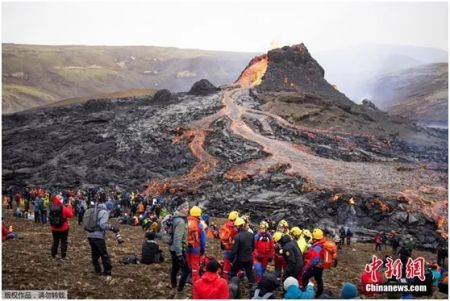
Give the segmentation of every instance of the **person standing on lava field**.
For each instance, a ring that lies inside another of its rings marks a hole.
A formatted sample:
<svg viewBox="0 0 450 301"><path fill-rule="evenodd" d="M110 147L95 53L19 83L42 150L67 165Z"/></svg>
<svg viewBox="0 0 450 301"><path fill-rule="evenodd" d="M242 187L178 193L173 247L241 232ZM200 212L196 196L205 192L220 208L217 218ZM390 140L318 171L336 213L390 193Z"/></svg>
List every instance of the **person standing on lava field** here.
<svg viewBox="0 0 450 301"><path fill-rule="evenodd" d="M285 279L289 277L293 277L297 279L297 280L301 282L301 272L303 268L303 256L298 245L296 241L291 239L291 236L287 235L283 235L279 240L275 241L281 244L282 249L281 253L284 259L287 264L283 277Z"/></svg>
<svg viewBox="0 0 450 301"><path fill-rule="evenodd" d="M175 199L177 208L173 215L172 222L172 236L170 248L172 263L171 273L170 277L172 288L177 288L177 293L182 292L186 283L190 271L187 262L186 252L188 231L187 215L189 211L189 203L179 198ZM177 274L181 269L181 276L177 284Z"/></svg>
<svg viewBox="0 0 450 301"><path fill-rule="evenodd" d="M245 221L241 218L236 218L234 225L238 228L238 233L233 239L233 244L230 256L232 262L231 277L235 276L242 269L244 269L248 280L250 285L252 285L255 283L255 279L253 271L253 266L254 238L252 233L247 230Z"/></svg>
<svg viewBox="0 0 450 301"><path fill-rule="evenodd" d="M35 223L40 223L40 216L41 212L42 204L43 203L41 197L38 195L36 195L33 205L34 209L34 219Z"/></svg>
<svg viewBox="0 0 450 301"><path fill-rule="evenodd" d="M280 243L279 242L281 239L285 234L279 231L278 231L273 234L274 247L274 264L275 268L274 272L276 276L276 277L281 279L282 273L286 270L287 264L282 254L282 247Z"/></svg>
<svg viewBox="0 0 450 301"><path fill-rule="evenodd" d="M53 240L51 251L51 255L54 259L56 256L60 240L61 242L61 258L65 260L67 253L68 241L69 227L68 218L73 217L73 211L71 205L65 206L63 203L61 196L58 195L53 198L52 204L49 207L49 216L50 228L52 232Z"/></svg>
<svg viewBox="0 0 450 301"><path fill-rule="evenodd" d="M375 236L374 240L375 246L375 251L381 251L382 249L382 245L383 239L380 233L377 233Z"/></svg>
<svg viewBox="0 0 450 301"><path fill-rule="evenodd" d="M345 242L346 233L344 228L342 225L340 229L339 230L340 241L339 244L342 248L344 246Z"/></svg>
<svg viewBox="0 0 450 301"><path fill-rule="evenodd" d="M108 223L109 217L109 213L105 204L105 199L100 198L99 202L92 207L86 210L83 217L83 227L87 233L87 237L91 248L91 256L95 271L97 274L101 274L107 276L111 275L112 266L106 245L105 237L108 230L116 234L119 233L119 229ZM99 258L102 258L103 272L99 263Z"/></svg>
<svg viewBox="0 0 450 301"><path fill-rule="evenodd" d="M187 240L188 244L186 252L188 265L191 270L192 279L192 283L195 283L200 277L199 271L200 261L200 256L204 254L205 249L206 245L206 234L203 226L200 221L200 217L202 213L202 209L197 206L193 206L190 210L190 215L187 219L188 221L188 235Z"/></svg>
<svg viewBox="0 0 450 301"><path fill-rule="evenodd" d="M274 243L271 235L268 229L269 226L267 222L261 221L259 228L259 230L254 237L255 245L254 256L254 269L255 273L256 281L259 282L266 269L269 262L272 262L274 253Z"/></svg>
<svg viewBox="0 0 450 301"><path fill-rule="evenodd" d="M306 288L310 278L314 277L316 281L317 285L317 292L316 296L319 298L323 291L323 251L326 240L324 237L323 231L320 229L314 229L312 234L313 238L313 242L310 248L305 252L304 257L305 263L303 271L302 282L303 288Z"/></svg>
<svg viewBox="0 0 450 301"><path fill-rule="evenodd" d="M346 226L345 229L345 234L347 246L350 246L351 240L351 239L353 236L353 234L350 228Z"/></svg>
<svg viewBox="0 0 450 301"><path fill-rule="evenodd" d="M219 237L221 241L221 248L224 252L223 263L223 275L226 280L231 279L230 275L231 271L231 251L233 244L232 242L234 237L238 232L236 227L234 225L234 221L239 217L239 213L236 211L231 211L228 216L228 221L220 227L219 232Z"/></svg>

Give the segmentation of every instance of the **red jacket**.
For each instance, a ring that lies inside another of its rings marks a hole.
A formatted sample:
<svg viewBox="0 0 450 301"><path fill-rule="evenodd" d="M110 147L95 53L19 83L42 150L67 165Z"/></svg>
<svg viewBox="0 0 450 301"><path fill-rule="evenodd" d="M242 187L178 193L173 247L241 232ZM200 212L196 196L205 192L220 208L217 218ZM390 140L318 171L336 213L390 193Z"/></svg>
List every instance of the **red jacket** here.
<svg viewBox="0 0 450 301"><path fill-rule="evenodd" d="M73 216L73 212L71 204L69 202L68 206L64 206L63 205L63 203L61 199L57 197L55 197L52 202L52 204L54 204L63 206L63 213L63 219L64 221L62 226L57 228L57 227L50 226L51 231L55 231L58 232L67 231L69 228L69 224L67 220L68 218L72 218Z"/></svg>
<svg viewBox="0 0 450 301"><path fill-rule="evenodd" d="M371 277L371 273L363 272L361 275L361 281L360 288L361 294L365 295L366 296L372 296L375 294L372 292L367 292L366 289L366 285L369 284L382 284L382 276L380 271L376 271L376 282L372 281Z"/></svg>
<svg viewBox="0 0 450 301"><path fill-rule="evenodd" d="M217 273L210 272L206 272L201 278L194 283L193 294L193 299L229 299L229 290L227 281L224 279L219 277Z"/></svg>
<svg viewBox="0 0 450 301"><path fill-rule="evenodd" d="M2 223L2 241L5 241L7 238L8 233L9 235L9 231L8 229L4 223Z"/></svg>

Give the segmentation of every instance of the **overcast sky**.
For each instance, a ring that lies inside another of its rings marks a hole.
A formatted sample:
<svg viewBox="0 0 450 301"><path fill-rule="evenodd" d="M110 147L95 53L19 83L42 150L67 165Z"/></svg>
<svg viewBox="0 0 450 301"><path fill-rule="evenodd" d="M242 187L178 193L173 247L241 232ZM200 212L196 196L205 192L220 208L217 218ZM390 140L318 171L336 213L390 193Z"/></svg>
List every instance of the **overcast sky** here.
<svg viewBox="0 0 450 301"><path fill-rule="evenodd" d="M344 48L366 43L399 44L432 47L448 50L448 4L444 2L402 2L398 3L374 2L315 2L269 1L264 2L246 1L211 1L207 2L193 1L174 2L175 1L136 2L2 2L2 42L41 44L124 45L149 45L220 50L263 52L270 48L271 41L281 45L289 45L304 42L310 49L321 50Z"/></svg>

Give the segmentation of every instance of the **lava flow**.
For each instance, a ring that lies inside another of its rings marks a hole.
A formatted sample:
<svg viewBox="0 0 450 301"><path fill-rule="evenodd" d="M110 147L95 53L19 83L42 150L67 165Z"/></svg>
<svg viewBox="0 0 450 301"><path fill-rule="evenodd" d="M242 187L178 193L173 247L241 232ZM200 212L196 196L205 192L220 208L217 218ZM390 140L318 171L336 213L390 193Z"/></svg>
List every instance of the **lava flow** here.
<svg viewBox="0 0 450 301"><path fill-rule="evenodd" d="M208 173L209 171L213 170L217 163L215 158L205 151L204 145L206 134L205 130L201 129L191 129L184 132L181 136L175 137L173 142L176 143L187 139L191 139L188 146L192 153L199 161L190 171L189 173L181 177L170 179L163 181L151 181L147 187L146 193L153 195L160 195L167 192L173 193L182 192L188 190L197 191L198 186Z"/></svg>
<svg viewBox="0 0 450 301"><path fill-rule="evenodd" d="M265 73L268 67L268 56L265 54L260 56L256 57L250 62L248 67L244 69L244 70L239 77L237 81L243 87L251 87L256 86L260 84Z"/></svg>

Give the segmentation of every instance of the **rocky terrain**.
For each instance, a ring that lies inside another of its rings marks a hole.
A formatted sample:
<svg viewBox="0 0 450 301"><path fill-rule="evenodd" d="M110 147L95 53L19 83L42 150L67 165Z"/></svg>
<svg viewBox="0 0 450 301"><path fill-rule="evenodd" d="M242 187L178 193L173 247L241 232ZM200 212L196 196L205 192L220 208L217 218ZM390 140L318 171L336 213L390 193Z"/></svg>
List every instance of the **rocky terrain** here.
<svg viewBox="0 0 450 301"><path fill-rule="evenodd" d="M191 201L202 204L212 215L222 216L230 209L246 210L254 220L284 218L303 227L320 226L333 231L341 225L352 226L359 240L371 239L376 231L395 230L403 235L413 235L423 248L431 248L448 236L447 219L448 206L447 197L447 131L423 129L402 118L391 117L380 111L370 101L357 106L325 80L323 68L312 57L305 46L301 44L271 51L267 54L253 59L235 83L219 90L206 80L196 83L188 93L172 93L166 90L158 91L154 97L140 97L112 100L94 100L66 107L48 108L13 114L3 118L3 188L19 189L27 185L38 185L54 189L100 186L116 189L145 189L148 195L160 194L169 197L179 193Z"/></svg>
<svg viewBox="0 0 450 301"><path fill-rule="evenodd" d="M379 77L372 81L372 87L371 96L375 104L391 114L407 117L422 122L438 122L448 124L448 63L435 64L425 65L388 74Z"/></svg>
<svg viewBox="0 0 450 301"><path fill-rule="evenodd" d="M187 91L192 83L203 78L207 78L216 85L220 85L232 82L248 61L255 54L196 50L192 49L181 49L165 47L137 46L55 46L36 45L2 44L2 113L11 113L28 109L34 107L52 104L61 100L83 97L99 98L102 94L120 91L129 90L129 96L136 96L140 94L131 91L137 89L160 89L165 88L175 91Z"/></svg>
<svg viewBox="0 0 450 301"><path fill-rule="evenodd" d="M8 241L2 244L2 289L23 290L67 290L69 299L174 299L175 292L171 288L169 277L171 265L170 255L167 245L161 242L160 246L166 259L165 263L148 265L125 265L118 263L125 255L134 254L140 257L143 232L140 227L127 226L121 225L120 229L125 242L119 246L111 234L107 235L107 246L113 267L112 272L112 279L108 280L104 277L100 277L94 274L90 256L90 248L82 227L77 225L76 220L70 221L70 230L67 260L53 259L50 255L50 247L52 239L48 226L12 217L12 212L3 208L6 224L12 226L21 239ZM339 292L344 282L350 282L358 284L365 265L373 253L380 258L391 253L390 249L379 252L374 252L372 244L353 243L352 248L346 247L339 251L339 263L337 267L326 271L324 275L325 288L331 291L335 296L339 296ZM222 255L219 240L215 239L208 239L206 253L220 259ZM421 251L415 251L413 256L422 256L428 260L435 258L433 253ZM192 298L192 287L188 284L185 288L184 293L186 298ZM249 291L244 284L241 289L243 298L249 298ZM279 288L275 293L278 298L282 298L283 291ZM274 268L273 263L267 267L271 272ZM220 223L224 220L212 219L216 223ZM375 298L386 298L382 294ZM111 219L111 223L116 223L115 219Z"/></svg>

